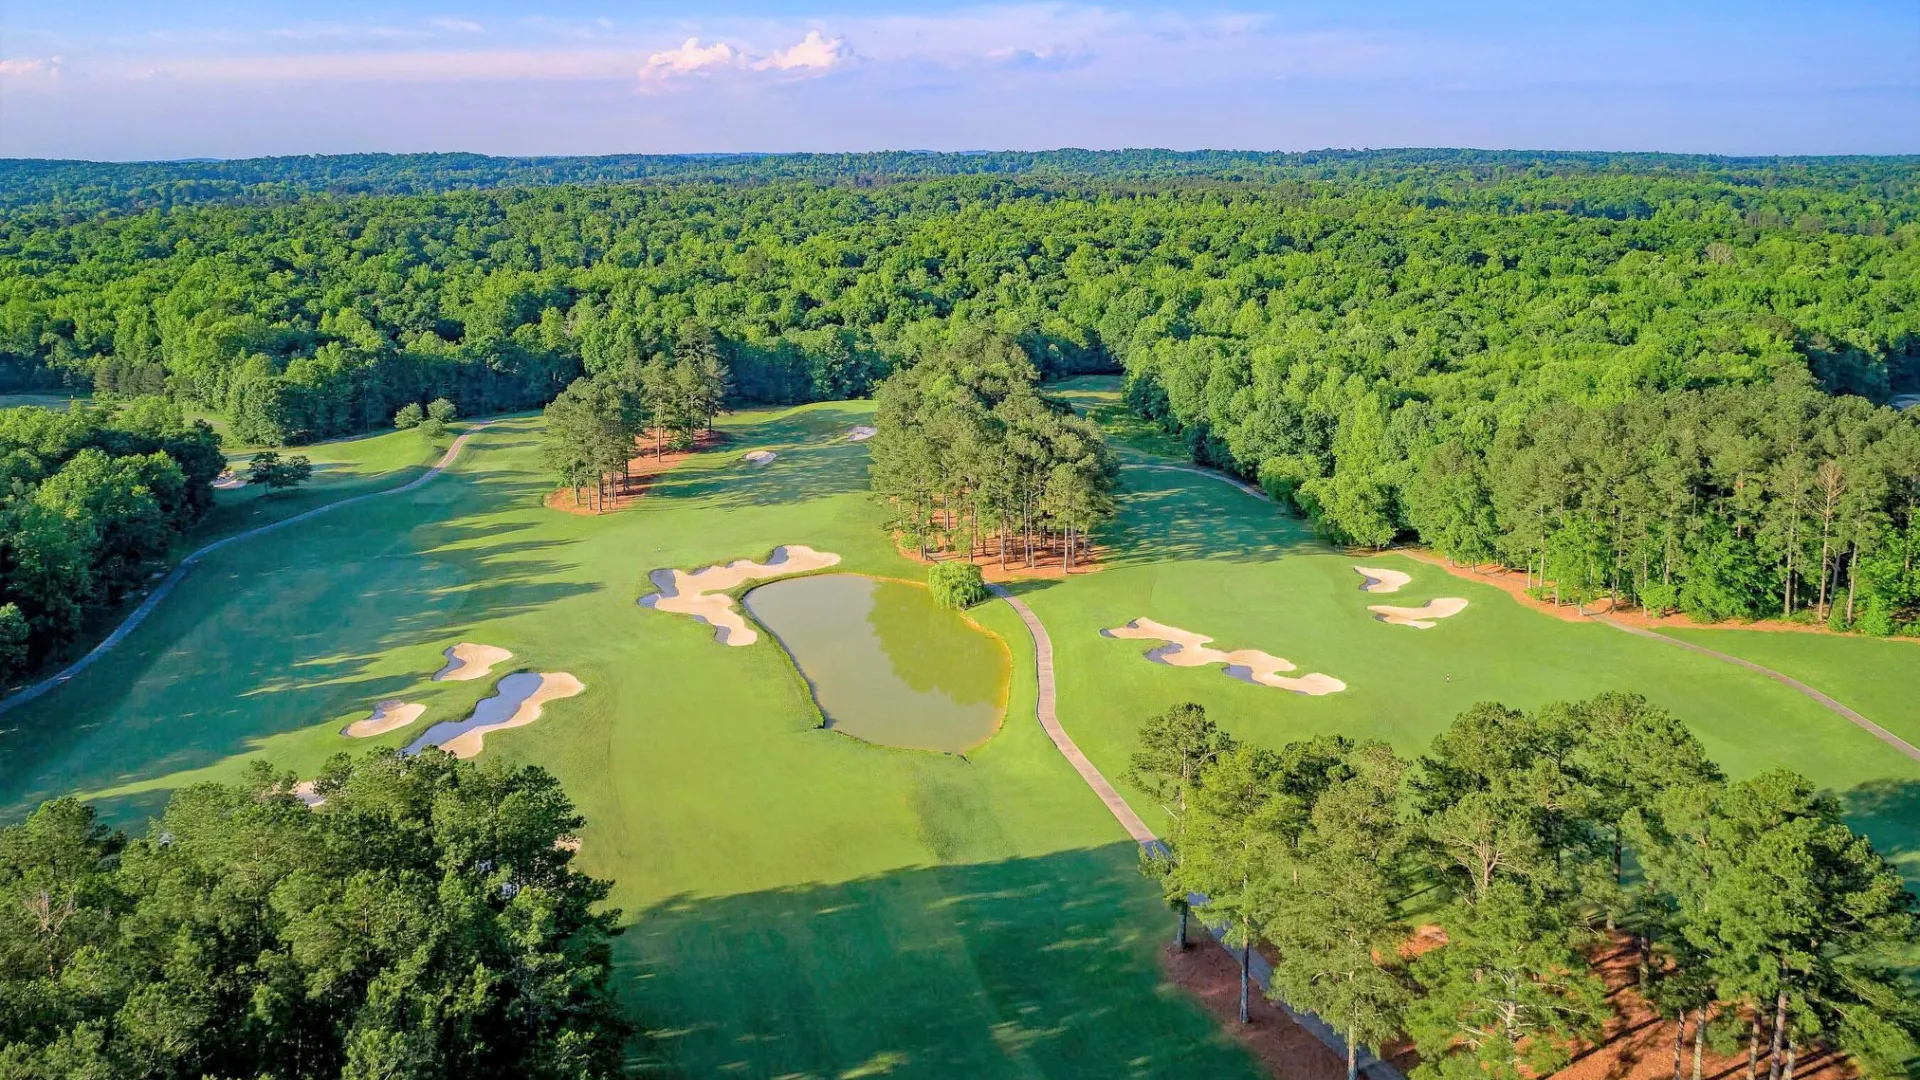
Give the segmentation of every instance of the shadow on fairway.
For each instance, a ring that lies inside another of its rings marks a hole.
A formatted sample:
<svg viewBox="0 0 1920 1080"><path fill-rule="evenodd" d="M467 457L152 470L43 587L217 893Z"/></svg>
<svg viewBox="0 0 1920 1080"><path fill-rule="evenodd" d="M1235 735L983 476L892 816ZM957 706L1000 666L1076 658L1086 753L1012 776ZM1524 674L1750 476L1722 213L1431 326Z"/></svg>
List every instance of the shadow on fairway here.
<svg viewBox="0 0 1920 1080"><path fill-rule="evenodd" d="M301 730L421 684L432 670L372 674L385 653L447 640L468 625L506 618L601 588L598 584L566 580L576 566L535 555L565 544L522 538L531 525L479 520L464 511L451 521L424 521L398 534L386 550L352 555L358 534L331 518L277 546L253 546L200 567L132 638L83 677L0 721L0 819L19 818L41 801L67 792L107 790L191 772L251 751L267 738ZM467 494L487 502L523 497L529 485L470 477ZM225 592L231 582L244 591L237 597Z"/></svg>
<svg viewBox="0 0 1920 1080"><path fill-rule="evenodd" d="M1267 561L1287 554L1324 553L1331 550L1314 536L1306 523L1217 479L1174 471L1135 468L1123 470L1119 513L1109 532L1100 539L1111 547L1108 565L1123 566L1181 560Z"/></svg>
<svg viewBox="0 0 1920 1080"><path fill-rule="evenodd" d="M1898 867L1907 881L1909 889L1920 892L1920 782L1909 780L1879 780L1859 785L1841 794L1840 799L1847 818L1856 831L1869 835L1878 851Z"/></svg>
<svg viewBox="0 0 1920 1080"><path fill-rule="evenodd" d="M670 471L650 493L666 499L705 500L720 508L790 504L868 490L867 456L857 444L800 447L779 450L777 458L766 466L752 466L739 460L741 442L736 442L725 449L734 459L717 467ZM766 445L779 445L775 440L768 439Z"/></svg>
<svg viewBox="0 0 1920 1080"><path fill-rule="evenodd" d="M910 869L838 884L809 885L712 899L675 898L638 913L616 945L624 999L653 1037L650 1047L687 1075L957 1077L1251 1077L1257 1075L1241 1049L1225 1040L1201 1009L1161 983L1153 956L1173 924L1137 871L1137 848L1125 843L1034 858Z"/></svg>

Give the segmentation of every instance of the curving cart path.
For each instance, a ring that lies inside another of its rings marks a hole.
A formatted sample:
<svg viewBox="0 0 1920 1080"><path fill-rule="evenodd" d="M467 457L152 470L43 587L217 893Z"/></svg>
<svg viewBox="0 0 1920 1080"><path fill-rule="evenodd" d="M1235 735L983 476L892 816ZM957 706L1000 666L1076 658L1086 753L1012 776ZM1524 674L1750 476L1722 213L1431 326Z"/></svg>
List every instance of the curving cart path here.
<svg viewBox="0 0 1920 1080"><path fill-rule="evenodd" d="M1045 627L1027 605L1000 585L989 583L986 587L1015 611L1031 634L1035 648L1037 687L1036 716L1041 726L1063 756L1129 834L1139 845L1150 850L1165 850L1160 840L1067 734L1058 719L1052 643ZM1282 1000L1273 1002L1344 1062L1347 1051L1345 1039L1315 1014L1296 1010ZM1360 1071L1370 1080L1405 1080L1397 1069L1363 1050L1359 1056ZM1271 985L1271 965L1256 951L1245 958L1253 981L1264 990ZM1219 474L1172 466L1137 466L1195 472L1231 480ZM1191 899L1196 908L1204 904L1206 897L1196 894ZM1208 928L1218 937L1225 928ZM1228 949L1240 958L1239 950Z"/></svg>
<svg viewBox="0 0 1920 1080"><path fill-rule="evenodd" d="M86 654L61 671L0 701L0 715L34 700L69 681L118 645L142 623L204 557L226 546L262 535L335 510L380 497L402 494L418 489L438 476L452 464L470 438L492 422L482 421L453 441L441 459L420 476L403 485L339 500L208 543L186 556L108 636Z"/></svg>

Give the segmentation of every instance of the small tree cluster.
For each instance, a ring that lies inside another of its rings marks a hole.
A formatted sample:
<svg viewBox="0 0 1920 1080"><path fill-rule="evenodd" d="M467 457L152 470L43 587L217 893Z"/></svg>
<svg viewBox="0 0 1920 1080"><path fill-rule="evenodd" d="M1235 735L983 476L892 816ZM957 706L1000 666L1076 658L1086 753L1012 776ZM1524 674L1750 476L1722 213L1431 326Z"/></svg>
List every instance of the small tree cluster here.
<svg viewBox="0 0 1920 1080"><path fill-rule="evenodd" d="M629 477L631 460L642 436L650 432L656 457L663 456L668 446L682 448L692 445L701 432L710 430L730 388L729 374L712 334L692 325L685 329L671 359L663 355L609 369L571 383L545 410L547 425L542 451L550 471L579 498L582 487L592 481L591 506L604 507L613 476Z"/></svg>
<svg viewBox="0 0 1920 1080"><path fill-rule="evenodd" d="M257 453L249 463L246 482L250 485L260 485L271 491L292 488L310 479L312 472L311 460L303 455L283 456L276 450L264 450Z"/></svg>
<svg viewBox="0 0 1920 1080"><path fill-rule="evenodd" d="M1016 342L983 331L968 331L885 381L878 392L871 470L872 489L895 513L889 526L904 534L924 558L942 537L950 546L965 528L969 561L978 557L983 530L992 539L1003 568L1012 556L1033 567L1040 551L1058 549L1066 571L1090 552L1092 530L1113 515L1117 465L1097 426L1037 391L1037 371Z"/></svg>
<svg viewBox="0 0 1920 1080"><path fill-rule="evenodd" d="M1169 843L1144 861L1185 923L1190 897L1205 897L1200 912L1242 956L1242 1013L1247 1018L1247 950L1263 943L1277 954L1271 991L1347 1033L1351 1077L1359 1048L1406 1032L1422 1055L1415 1080L1525 1080L1562 1069L1577 1046L1598 1037L1612 1009L1588 958L1606 931L1624 932L1640 956L1640 992L1672 1025L1676 1080L1690 1032L1697 1074L1709 1027L1722 1043L1744 1037L1752 1066L1766 1059L1769 1080L1790 1080L1797 1058L1813 1040L1844 1050L1868 1077L1896 1078L1916 1052L1920 1005L1881 959L1920 942L1913 901L1896 870L1842 820L1837 803L1785 769L1730 784L1679 720L1634 695L1610 694L1526 713L1487 703L1466 711L1410 766L1384 745L1328 736L1271 749L1237 743L1190 704L1149 719L1128 777L1163 803L1171 822ZM1405 898L1438 890L1444 898L1435 917L1445 942L1409 961Z"/></svg>
<svg viewBox="0 0 1920 1080"><path fill-rule="evenodd" d="M611 943L620 913L599 909L610 887L573 869L570 843L583 823L553 777L536 768L467 764L435 750L412 758L389 751L331 761L314 785L324 804L311 809L292 793L293 779L259 765L245 785L195 785L177 792L143 839L111 832L71 798L45 803L22 824L0 830L0 1072L11 1077L454 1077L574 1080L621 1075L623 1045L632 1032L610 989Z"/></svg>

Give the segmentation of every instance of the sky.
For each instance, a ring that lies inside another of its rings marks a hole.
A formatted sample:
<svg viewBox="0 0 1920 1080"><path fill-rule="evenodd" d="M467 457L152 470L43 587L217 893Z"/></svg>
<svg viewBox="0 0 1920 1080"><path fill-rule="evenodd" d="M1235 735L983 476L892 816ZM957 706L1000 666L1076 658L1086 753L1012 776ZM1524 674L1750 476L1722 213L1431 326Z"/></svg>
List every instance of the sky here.
<svg viewBox="0 0 1920 1080"><path fill-rule="evenodd" d="M1435 0L959 3L901 0L776 3L765 0L382 0L0 0L0 156L141 160L377 151L468 151L506 155L755 151L936 150L1156 147L1270 150L1412 146L1793 154L1920 153L1920 0L1556 0L1458 5Z"/></svg>

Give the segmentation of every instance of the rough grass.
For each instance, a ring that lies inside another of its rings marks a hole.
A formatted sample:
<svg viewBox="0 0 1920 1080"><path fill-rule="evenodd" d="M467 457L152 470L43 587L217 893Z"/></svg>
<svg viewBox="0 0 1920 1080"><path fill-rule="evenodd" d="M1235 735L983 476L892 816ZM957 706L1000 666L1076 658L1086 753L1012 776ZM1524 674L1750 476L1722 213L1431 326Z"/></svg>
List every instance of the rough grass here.
<svg viewBox="0 0 1920 1080"><path fill-rule="evenodd" d="M733 441L778 451L771 466L752 468L730 453L691 458L630 509L594 518L543 509L535 417L505 420L477 436L452 472L414 493L373 501L216 554L122 648L69 685L0 722L0 813L15 819L35 800L69 790L92 794L123 822L137 822L182 782L235 775L255 756L310 775L331 752L404 743L430 723L463 715L494 681L430 683L446 646L466 640L510 648L512 669L571 671L588 687L528 727L490 736L486 755L553 769L591 820L580 857L589 870L612 878L633 930L618 940L623 994L656 1035L655 1052L690 1075L1250 1076L1252 1066L1197 1007L1160 984L1153 954L1169 926L1117 826L1032 723L1031 645L1004 604L971 609L1014 650L1009 724L969 759L879 748L818 729L808 694L770 634L749 648L718 647L703 624L638 607L648 570L765 555L775 544L802 543L843 555L842 570L918 578L922 571L890 548L865 485L866 449L842 437L871 405L843 403L725 417ZM1237 734L1271 744L1319 731L1385 738L1411 754L1469 703L1493 698L1524 707L1616 688L1636 689L1683 715L1735 775L1786 763L1846 797L1856 820L1912 870L1920 768L1811 702L1750 672L1598 625L1570 625L1524 608L1500 592L1390 554L1358 560L1412 574L1396 604L1460 595L1472 606L1428 632L1374 622L1351 559L1317 544L1299 522L1213 478L1132 468L1106 569L1017 587L1052 631L1064 724L1109 777L1119 782L1141 717L1178 700L1198 700ZM1348 681L1349 691L1316 699L1142 660L1145 644L1101 638L1097 631L1142 615L1214 636L1221 648L1259 648ZM399 433L350 442L366 483L395 484L431 458ZM346 741L336 731L389 696L426 704L421 722L374 740ZM1889 644L1833 639L1837 670L1876 671ZM1853 702L1891 728L1914 721L1890 682L1883 699ZM1777 634L1782 650L1829 639ZM1159 810L1130 791L1151 821Z"/></svg>

